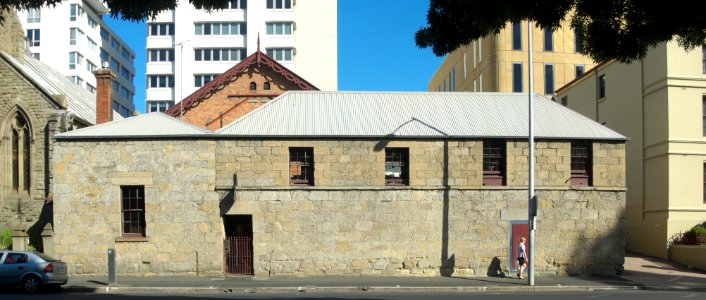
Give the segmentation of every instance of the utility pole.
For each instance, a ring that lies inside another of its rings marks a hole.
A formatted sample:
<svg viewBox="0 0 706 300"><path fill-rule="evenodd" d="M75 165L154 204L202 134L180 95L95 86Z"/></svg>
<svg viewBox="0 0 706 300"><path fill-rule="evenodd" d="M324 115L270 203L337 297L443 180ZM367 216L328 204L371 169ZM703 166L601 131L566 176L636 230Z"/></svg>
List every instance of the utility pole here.
<svg viewBox="0 0 706 300"><path fill-rule="evenodd" d="M529 155L528 164L529 162L528 181L529 189L528 196L528 216L529 236L528 255L527 259L529 260L528 267L528 280L530 286L534 286L534 271L535 237L535 223L537 205L535 196L534 181L534 164L535 160L534 153L533 111L533 71L532 26L532 21L528 18L528 68L529 86L528 99L529 125L528 135Z"/></svg>

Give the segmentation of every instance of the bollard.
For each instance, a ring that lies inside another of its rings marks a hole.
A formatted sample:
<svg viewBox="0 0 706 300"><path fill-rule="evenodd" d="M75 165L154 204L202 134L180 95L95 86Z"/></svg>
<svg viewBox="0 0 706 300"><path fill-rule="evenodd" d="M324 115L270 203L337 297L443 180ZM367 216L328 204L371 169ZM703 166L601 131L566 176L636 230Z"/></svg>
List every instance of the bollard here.
<svg viewBox="0 0 706 300"><path fill-rule="evenodd" d="M111 248L109 249L108 250L108 282L111 286L112 285L116 284L115 271L115 250Z"/></svg>

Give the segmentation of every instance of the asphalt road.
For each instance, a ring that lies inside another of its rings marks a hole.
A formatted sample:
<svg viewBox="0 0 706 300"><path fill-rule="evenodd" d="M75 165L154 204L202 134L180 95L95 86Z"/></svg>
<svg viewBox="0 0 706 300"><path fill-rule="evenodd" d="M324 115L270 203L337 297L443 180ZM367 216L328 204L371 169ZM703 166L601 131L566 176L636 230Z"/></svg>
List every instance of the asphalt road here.
<svg viewBox="0 0 706 300"><path fill-rule="evenodd" d="M662 299L706 299L706 292L682 291L618 290L608 290L606 291L580 292L567 293L563 292L503 293L441 293L437 294L425 293L374 293L370 292L356 293L318 294L319 293L259 294L213 293L203 294L129 294L123 295L119 294L87 293L49 293L31 294L9 291L0 291L0 299L45 299L97 299L101 300L120 299L165 300L169 299L182 300L213 299L267 300L286 299L315 300L423 300L448 299L446 300L474 299L515 300L519 298L523 300L546 299L569 299L573 300L590 299L653 300Z"/></svg>

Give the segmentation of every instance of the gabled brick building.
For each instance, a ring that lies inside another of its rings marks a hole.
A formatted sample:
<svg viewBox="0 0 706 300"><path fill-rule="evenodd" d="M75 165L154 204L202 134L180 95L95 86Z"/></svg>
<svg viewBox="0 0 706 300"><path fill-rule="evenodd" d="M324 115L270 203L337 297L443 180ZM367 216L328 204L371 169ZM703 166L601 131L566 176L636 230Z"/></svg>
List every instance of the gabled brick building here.
<svg viewBox="0 0 706 300"><path fill-rule="evenodd" d="M257 51L222 74L218 76L190 95L169 109L165 113L191 124L214 131L228 124L288 90L318 90L315 86L291 71L258 49Z"/></svg>

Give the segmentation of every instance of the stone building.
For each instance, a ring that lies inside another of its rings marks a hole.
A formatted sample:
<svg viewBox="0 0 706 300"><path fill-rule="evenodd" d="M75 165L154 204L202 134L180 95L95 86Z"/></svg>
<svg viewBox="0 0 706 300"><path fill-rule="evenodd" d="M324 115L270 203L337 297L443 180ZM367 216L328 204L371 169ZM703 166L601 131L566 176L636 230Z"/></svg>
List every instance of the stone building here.
<svg viewBox="0 0 706 300"><path fill-rule="evenodd" d="M3 11L4 22L0 26L0 199L0 230L10 229L39 234L45 224L51 221L52 175L50 164L52 157L53 143L52 136L57 133L92 125L96 122L95 97L84 89L74 84L62 75L32 57L25 49L24 31L15 13L10 11ZM41 250L41 240L31 239L32 245Z"/></svg>
<svg viewBox="0 0 706 300"><path fill-rule="evenodd" d="M96 110L97 97L69 80L63 75L39 61L26 51L24 30L15 13L11 11L3 11L4 22L0 26L0 150L0 222L0 230L10 229L21 235L29 233L30 244L41 251L43 246L39 235L46 224L52 221L52 173L51 162L54 145L52 137L57 133L74 130L95 124L97 119ZM102 70L97 75L99 81L103 83L97 87L102 94L102 106L99 122L112 120L111 113L121 118L111 107L111 81L115 76Z"/></svg>
<svg viewBox="0 0 706 300"><path fill-rule="evenodd" d="M254 53L226 71L206 83L193 93L169 109L165 113L195 125L214 131L228 124L274 98L289 90L318 90L315 86L291 71L272 58L260 51L258 41L258 50ZM196 80L208 80L201 76L197 76Z"/></svg>
<svg viewBox="0 0 706 300"><path fill-rule="evenodd" d="M70 264L74 273L106 274L108 249L115 249L118 274L147 275L253 274L259 276L382 275L415 276L488 276L515 269L516 241L527 234L528 192L527 95L517 94L340 92L289 91L214 133L157 112L56 135L55 160L55 252ZM625 137L548 99L535 95L536 193L540 201L535 245L535 271L547 274L613 274L624 262Z"/></svg>

